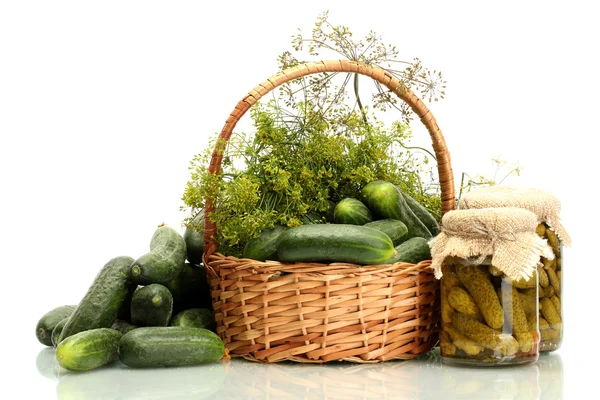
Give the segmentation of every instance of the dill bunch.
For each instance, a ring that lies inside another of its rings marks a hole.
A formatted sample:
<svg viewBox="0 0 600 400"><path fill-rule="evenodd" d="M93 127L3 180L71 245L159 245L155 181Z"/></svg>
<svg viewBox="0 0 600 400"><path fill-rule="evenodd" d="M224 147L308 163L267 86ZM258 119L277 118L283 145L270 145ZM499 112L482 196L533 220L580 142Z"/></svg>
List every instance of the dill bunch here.
<svg viewBox="0 0 600 400"><path fill-rule="evenodd" d="M346 197L358 198L361 188L373 180L384 180L394 183L439 216L439 193L428 191L421 177L427 168L427 163L402 147L401 143L410 139L411 132L408 126L397 122L388 127L371 115L367 124L361 112L346 106L340 106L325 113L314 103L301 104L296 115L290 113L274 100L264 105L256 105L249 111L256 132L233 134L224 153L222 168L220 174L209 174L208 169L213 148L211 146L191 161L191 178L188 182L183 197L184 204L193 210L203 209L207 198L215 199L216 211L209 216L218 226L217 240L223 253L238 256L247 241L258 236L265 229L276 225L295 226L311 221L324 222L333 204ZM215 136L211 141L212 146L218 140Z"/></svg>

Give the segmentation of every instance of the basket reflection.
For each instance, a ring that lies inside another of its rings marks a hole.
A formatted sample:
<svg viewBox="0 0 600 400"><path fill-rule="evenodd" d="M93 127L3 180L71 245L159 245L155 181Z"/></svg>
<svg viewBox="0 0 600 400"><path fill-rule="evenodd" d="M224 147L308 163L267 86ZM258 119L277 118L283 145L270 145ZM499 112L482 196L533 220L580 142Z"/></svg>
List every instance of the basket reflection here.
<svg viewBox="0 0 600 400"><path fill-rule="evenodd" d="M36 362L40 374L52 379L57 379L57 395L59 400L82 399L96 400L103 399L324 399L447 399L523 399L562 398L564 381L562 360L559 353L543 354L536 363L524 366L493 368L476 368L454 367L442 364L437 349L413 360L368 364L345 363L314 364L284 363L264 364L237 359L215 364L175 368L131 369L119 363L103 368L83 373L72 373L58 367L54 362L54 352L44 348L38 355Z"/></svg>

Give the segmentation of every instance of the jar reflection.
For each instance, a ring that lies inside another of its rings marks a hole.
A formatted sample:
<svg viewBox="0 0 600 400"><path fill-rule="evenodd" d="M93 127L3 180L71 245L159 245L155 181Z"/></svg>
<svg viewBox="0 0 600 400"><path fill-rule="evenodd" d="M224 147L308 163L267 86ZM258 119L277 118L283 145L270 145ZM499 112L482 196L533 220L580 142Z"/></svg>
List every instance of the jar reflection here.
<svg viewBox="0 0 600 400"><path fill-rule="evenodd" d="M518 367L507 367L488 369L457 367L442 364L438 349L413 360L388 362L376 364L330 363L326 365L306 365L291 363L263 364L237 359L222 363L194 367L143 369L131 369L118 364L85 373L71 373L61 369L58 375L57 395L59 400L82 398L89 400L107 399L270 399L289 398L312 399L376 399L421 398L513 400L522 399L563 399L563 365L559 353L543 354L536 363ZM51 352L40 352L42 364L49 364Z"/></svg>

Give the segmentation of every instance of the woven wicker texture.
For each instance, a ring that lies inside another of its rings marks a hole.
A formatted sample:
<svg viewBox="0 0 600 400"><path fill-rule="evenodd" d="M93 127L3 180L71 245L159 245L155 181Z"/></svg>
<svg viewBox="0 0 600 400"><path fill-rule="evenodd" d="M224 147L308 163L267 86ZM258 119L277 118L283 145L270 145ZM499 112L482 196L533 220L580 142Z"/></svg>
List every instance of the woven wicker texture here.
<svg viewBox="0 0 600 400"><path fill-rule="evenodd" d="M437 344L438 323L438 283L431 269L429 260L416 264L401 263L365 266L342 263L323 264L313 263L286 264L268 261L264 262L225 256L217 252L218 244L213 240L217 228L209 218L205 218L205 230L204 263L209 276L218 333L223 340L231 356L266 362L274 362L287 360L317 363L342 360L356 362L378 362L393 359L411 359L430 350ZM250 91L236 106L223 127L213 153L209 169L210 173L219 173L224 149L239 119L263 96L278 86L296 78L319 72L345 72L366 75L383 84L409 105L429 131L436 156L441 189L443 214L455 208L454 183L449 154L443 137L434 117L421 100L398 80L380 68L344 60L334 60L302 64L274 75ZM211 199L206 199L205 215L210 215L215 208Z"/></svg>

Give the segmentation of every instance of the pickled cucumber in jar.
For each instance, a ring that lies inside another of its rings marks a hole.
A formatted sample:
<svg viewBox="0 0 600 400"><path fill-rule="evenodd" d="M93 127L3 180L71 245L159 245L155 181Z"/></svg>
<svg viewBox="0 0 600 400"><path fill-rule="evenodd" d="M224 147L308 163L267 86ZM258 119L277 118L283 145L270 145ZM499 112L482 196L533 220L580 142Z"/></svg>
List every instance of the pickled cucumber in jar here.
<svg viewBox="0 0 600 400"><path fill-rule="evenodd" d="M546 236L552 234L547 226L540 226L538 216L531 211L518 207L491 207L449 211L442 217L440 233L429 241L432 257L431 267L434 271L436 278L441 279L441 315L440 353L443 363L456 365L479 366L514 365L534 363L539 358L540 340L555 340L562 325L560 314L560 281L555 254ZM538 319L543 319L547 333L540 332Z"/></svg>
<svg viewBox="0 0 600 400"><path fill-rule="evenodd" d="M540 336L537 324L529 322L535 321L539 313L537 296L535 290L539 282L536 270L531 277L516 284L501 273L490 262L489 258L482 264L476 265L470 260L448 258L443 265L443 274L441 281L443 319L440 340L440 350L442 358L447 363L465 365L492 365L529 363L537 360ZM534 292L534 297L520 292L532 288Z"/></svg>
<svg viewBox="0 0 600 400"><path fill-rule="evenodd" d="M540 343L540 352L547 352L554 351L560 347L563 337L562 310L561 306L562 296L562 250L563 246L553 229L543 222L538 227L537 232L539 236L547 240L554 254L554 260L542 259L538 270L540 278L539 283L538 307L539 311L538 318L541 342Z"/></svg>

